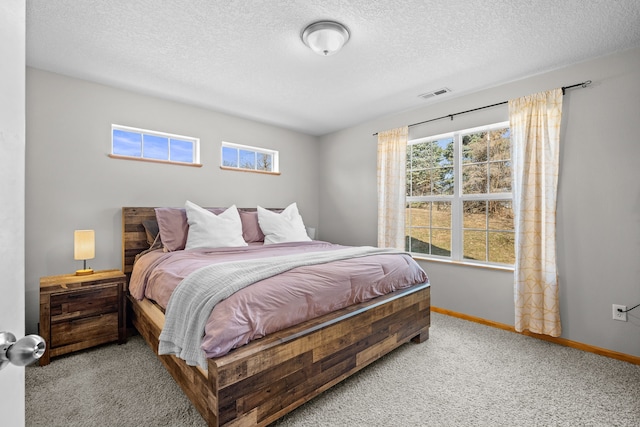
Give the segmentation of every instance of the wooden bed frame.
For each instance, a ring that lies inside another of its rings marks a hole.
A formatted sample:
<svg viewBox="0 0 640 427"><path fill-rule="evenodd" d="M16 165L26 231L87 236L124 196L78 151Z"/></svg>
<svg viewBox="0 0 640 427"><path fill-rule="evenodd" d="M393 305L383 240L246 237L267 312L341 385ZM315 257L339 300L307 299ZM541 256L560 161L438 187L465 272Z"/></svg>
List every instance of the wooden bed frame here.
<svg viewBox="0 0 640 427"><path fill-rule="evenodd" d="M269 424L408 341L422 342L428 339L430 320L430 286L425 283L334 312L267 336L232 351L226 355L208 360L208 369L190 366L176 356L158 355L160 360L210 426L248 426ZM122 211L123 225L123 271L130 277L135 255L148 248L142 221L156 218L153 207L123 207ZM148 300L138 301L129 297L132 323L157 355L159 335L164 323L164 314L158 306Z"/></svg>

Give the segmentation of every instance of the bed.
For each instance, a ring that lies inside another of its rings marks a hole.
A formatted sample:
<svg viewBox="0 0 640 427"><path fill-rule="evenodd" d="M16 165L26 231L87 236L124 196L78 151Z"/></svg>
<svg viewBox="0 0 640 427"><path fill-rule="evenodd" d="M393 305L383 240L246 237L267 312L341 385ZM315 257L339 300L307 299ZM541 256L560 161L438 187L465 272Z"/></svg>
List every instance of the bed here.
<svg viewBox="0 0 640 427"><path fill-rule="evenodd" d="M410 341L421 343L428 339L430 322L430 284L426 281L400 290L334 311L254 340L221 356L206 359L206 368L191 365L174 355L158 355L159 359L210 426L239 426L268 425L401 345ZM154 207L123 207L122 212L123 230L122 247L123 271L130 278L136 256L149 249L149 244L143 223L156 217ZM129 319L157 355L160 335L165 322L164 310L156 303L148 299L139 300L129 295ZM251 212L256 208L239 210Z"/></svg>

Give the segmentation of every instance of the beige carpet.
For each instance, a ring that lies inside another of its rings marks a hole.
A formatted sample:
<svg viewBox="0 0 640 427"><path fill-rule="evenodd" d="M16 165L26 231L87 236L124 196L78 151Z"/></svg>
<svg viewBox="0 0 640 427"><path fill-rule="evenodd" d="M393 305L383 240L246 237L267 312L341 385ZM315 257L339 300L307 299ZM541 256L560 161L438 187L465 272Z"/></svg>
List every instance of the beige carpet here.
<svg viewBox="0 0 640 427"><path fill-rule="evenodd" d="M409 343L275 423L278 427L301 426L633 426L640 426L640 366L544 342L531 338L433 313L430 340L422 344ZM126 345L109 345L53 359L49 366L26 368L26 426L202 426L206 424L141 338L135 335Z"/></svg>

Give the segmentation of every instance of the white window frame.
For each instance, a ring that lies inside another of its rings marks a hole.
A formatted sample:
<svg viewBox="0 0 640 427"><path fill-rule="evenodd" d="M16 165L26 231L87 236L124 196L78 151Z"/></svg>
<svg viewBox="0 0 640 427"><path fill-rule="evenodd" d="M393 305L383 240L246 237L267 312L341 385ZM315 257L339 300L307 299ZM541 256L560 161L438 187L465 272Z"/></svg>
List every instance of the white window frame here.
<svg viewBox="0 0 640 427"><path fill-rule="evenodd" d="M486 132L511 126L509 121L497 123L436 135L409 140L407 146L449 138L453 138L454 150L453 161L454 183L454 195L406 196L406 205L415 202L451 202L451 256L446 256L413 252L412 253L416 258L439 259L471 264L501 267L512 267L512 264L508 264L468 259L463 257L463 201L508 201L513 205L513 193L509 192L478 194L463 194L462 169L462 136L479 132Z"/></svg>
<svg viewBox="0 0 640 427"><path fill-rule="evenodd" d="M222 141L220 151L220 169L230 170L250 172L280 175L279 164L279 152L275 150L252 146ZM240 150L252 152L255 154L254 168L241 167L239 156ZM232 148L238 150L238 157L237 166L224 165L224 148ZM272 170L268 171L257 169L258 166L257 155L262 154L270 155L272 160Z"/></svg>
<svg viewBox="0 0 640 427"><path fill-rule="evenodd" d="M113 124L111 126L111 144L110 157L114 158L136 160L143 161L181 165L194 166L198 167L202 166L200 162L200 139L193 137L163 132L126 126ZM114 153L114 131L117 130L139 134L141 135L141 152L140 156L134 156ZM144 135L159 137L168 139L167 159L160 159L149 157L145 157L144 152ZM193 143L192 160L189 162L171 159L171 139L189 142Z"/></svg>

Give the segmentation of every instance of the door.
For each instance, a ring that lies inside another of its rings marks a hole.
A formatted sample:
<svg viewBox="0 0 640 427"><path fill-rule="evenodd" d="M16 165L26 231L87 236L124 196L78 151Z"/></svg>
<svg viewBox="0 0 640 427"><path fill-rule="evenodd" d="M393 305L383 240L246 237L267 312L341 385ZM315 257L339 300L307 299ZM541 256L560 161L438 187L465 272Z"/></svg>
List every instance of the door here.
<svg viewBox="0 0 640 427"><path fill-rule="evenodd" d="M25 10L26 5L25 0L1 0L0 5L0 84L0 331L12 332L19 339L25 334L25 286L24 282L25 200L25 36L26 27ZM0 412L3 426L12 427L25 425L24 406L24 376L25 368L8 365L0 373Z"/></svg>

